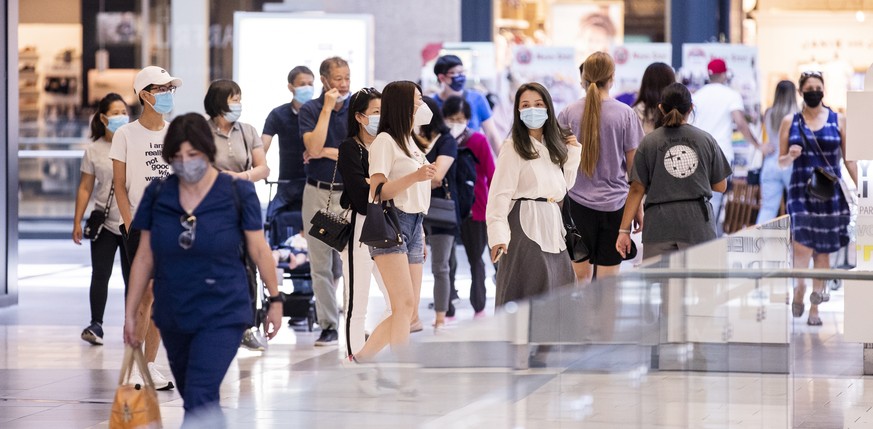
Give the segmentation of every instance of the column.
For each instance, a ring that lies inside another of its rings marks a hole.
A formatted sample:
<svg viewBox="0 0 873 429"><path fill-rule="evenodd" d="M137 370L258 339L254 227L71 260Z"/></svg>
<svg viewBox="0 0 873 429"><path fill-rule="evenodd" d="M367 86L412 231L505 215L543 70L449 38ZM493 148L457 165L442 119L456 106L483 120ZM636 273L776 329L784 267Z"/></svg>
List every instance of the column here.
<svg viewBox="0 0 873 429"><path fill-rule="evenodd" d="M209 15L209 0L171 1L170 30L171 62L168 69L171 75L181 78L184 86L175 93L175 106L173 116L191 112L205 113L203 106L203 98L209 85L209 54L208 37Z"/></svg>
<svg viewBox="0 0 873 429"><path fill-rule="evenodd" d="M729 28L729 17L722 14L723 10L730 10L720 7L722 3L730 4L730 0L668 0L668 27L669 40L673 46L673 66L678 69L682 63L682 44L687 43L695 43L716 42L720 41L722 23Z"/></svg>
<svg viewBox="0 0 873 429"><path fill-rule="evenodd" d="M0 117L5 119L2 123L3 132L0 136L0 146L5 148L5 157L6 174L0 178L0 185L5 191L5 199L0 200L0 213L4 215L5 226L0 233L0 241L6 245L0 247L0 257L5 262L0 265L0 274L4 280L0 287L0 307L17 305L18 301L18 256L18 135L19 131L18 94L18 20L19 16L18 5L19 0L0 0L0 34L5 34L5 43L0 43L0 56L5 62L4 67L0 67L0 100L7 100L0 104Z"/></svg>

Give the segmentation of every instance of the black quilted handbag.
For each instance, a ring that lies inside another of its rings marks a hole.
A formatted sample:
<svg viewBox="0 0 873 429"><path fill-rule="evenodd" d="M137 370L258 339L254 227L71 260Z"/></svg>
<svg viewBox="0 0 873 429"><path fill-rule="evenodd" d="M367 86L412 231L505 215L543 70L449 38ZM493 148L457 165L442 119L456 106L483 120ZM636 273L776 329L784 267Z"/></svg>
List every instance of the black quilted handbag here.
<svg viewBox="0 0 873 429"><path fill-rule="evenodd" d="M340 252L343 251L350 240L351 232L351 226L349 221L345 219L344 215L335 213L330 211L330 204L333 193L333 183L336 178L337 167L335 163L335 168L331 184L327 207L318 211L311 220L312 226L309 231L309 236L313 237L321 241Z"/></svg>

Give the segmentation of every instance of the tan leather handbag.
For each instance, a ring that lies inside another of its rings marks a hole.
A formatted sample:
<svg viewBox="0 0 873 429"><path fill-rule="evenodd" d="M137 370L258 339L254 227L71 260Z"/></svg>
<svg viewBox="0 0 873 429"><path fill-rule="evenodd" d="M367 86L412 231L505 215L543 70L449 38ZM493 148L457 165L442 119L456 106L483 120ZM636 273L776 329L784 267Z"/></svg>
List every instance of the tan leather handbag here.
<svg viewBox="0 0 873 429"><path fill-rule="evenodd" d="M142 350L125 345L125 352L119 381L112 408L109 425L109 429L155 429L162 428L162 424L155 386L148 370ZM136 365L144 381L144 385L135 385L130 383L130 377L133 371L134 365Z"/></svg>

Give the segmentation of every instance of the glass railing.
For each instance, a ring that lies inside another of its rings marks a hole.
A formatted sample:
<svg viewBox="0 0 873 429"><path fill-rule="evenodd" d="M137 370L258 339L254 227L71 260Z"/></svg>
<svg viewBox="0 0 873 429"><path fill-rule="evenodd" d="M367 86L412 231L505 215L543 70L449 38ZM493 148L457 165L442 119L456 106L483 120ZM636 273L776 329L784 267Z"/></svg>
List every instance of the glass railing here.
<svg viewBox="0 0 873 429"><path fill-rule="evenodd" d="M639 428L662 427L678 428L735 427L751 428L838 427L855 417L850 409L831 405L840 396L837 385L852 384L839 378L862 376L862 345L842 344L842 294L822 307L824 327L806 327L806 315L793 319L790 304L794 276L873 278L867 274L833 270L815 272L793 269L790 222L786 216L692 248L643 262L639 267L624 270L619 277L601 280L584 286L569 286L529 301L508 304L491 319L472 322L437 336L420 338L415 344L420 386L426 398L445 415L431 422L472 427L552 428L556 427ZM862 381L853 398L864 397Z"/></svg>

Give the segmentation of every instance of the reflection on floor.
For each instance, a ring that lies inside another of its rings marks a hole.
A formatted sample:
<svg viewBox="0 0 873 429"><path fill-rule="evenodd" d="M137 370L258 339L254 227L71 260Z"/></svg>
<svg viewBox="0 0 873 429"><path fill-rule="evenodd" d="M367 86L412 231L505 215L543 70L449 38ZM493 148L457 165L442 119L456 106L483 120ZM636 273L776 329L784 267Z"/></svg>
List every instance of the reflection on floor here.
<svg viewBox="0 0 873 429"><path fill-rule="evenodd" d="M266 353L240 351L221 387L222 404L231 427L248 428L512 428L835 428L873 427L873 382L862 376L861 345L842 342L842 294L839 290L823 308L824 327L809 328L803 319L794 319L794 373L790 375L737 374L654 371L644 366L613 365L615 371L592 371L591 367L610 367L580 361L605 359L615 345L594 345L587 354L571 347L553 347L546 358L546 368L513 371L507 367L475 368L422 368L417 371L418 398L394 394L374 399L358 393L355 373L340 367L336 348L312 348L318 333L295 331L286 326ZM0 428L106 428L121 359L122 288L117 276L113 279L107 311L105 346L89 346L78 338L88 315L87 288L90 271L87 265L87 249L56 241L21 241L20 306L0 310ZM181 400L176 392L159 392L165 428L179 427L182 416ZM462 299L457 318L471 320L472 311ZM424 287L422 315L432 317L427 309L429 286ZM169 374L165 356L161 353L157 364ZM472 328L459 323L455 331L474 329L478 321L472 321ZM460 276L459 289L463 292L468 278ZM374 294L370 302L377 307L381 299ZM425 329L418 339L434 335Z"/></svg>

